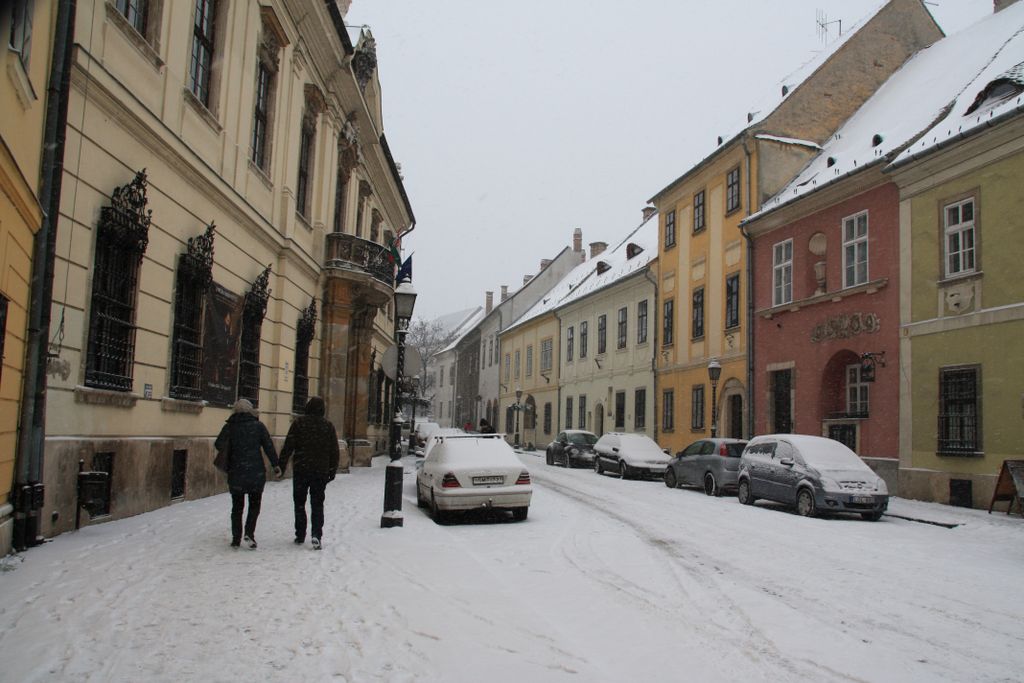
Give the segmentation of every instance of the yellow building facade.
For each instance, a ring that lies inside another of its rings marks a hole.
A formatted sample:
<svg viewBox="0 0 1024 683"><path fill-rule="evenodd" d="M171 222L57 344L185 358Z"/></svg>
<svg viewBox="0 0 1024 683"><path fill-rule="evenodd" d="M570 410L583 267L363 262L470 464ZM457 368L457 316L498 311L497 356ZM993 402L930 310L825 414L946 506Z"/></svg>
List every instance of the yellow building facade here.
<svg viewBox="0 0 1024 683"><path fill-rule="evenodd" d="M525 446L547 444L558 430L559 400L559 322L553 313L547 313L506 329L500 336L501 362L499 373L499 415L502 421L496 430L505 433L508 441L514 444L518 433L518 443Z"/></svg>

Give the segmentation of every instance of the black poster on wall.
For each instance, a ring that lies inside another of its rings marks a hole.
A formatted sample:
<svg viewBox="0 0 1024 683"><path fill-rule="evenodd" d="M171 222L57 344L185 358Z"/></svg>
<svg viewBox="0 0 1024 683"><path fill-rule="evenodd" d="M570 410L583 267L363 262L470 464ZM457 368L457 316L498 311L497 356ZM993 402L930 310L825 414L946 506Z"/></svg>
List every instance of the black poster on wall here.
<svg viewBox="0 0 1024 683"><path fill-rule="evenodd" d="M217 283L213 283L206 295L204 330L204 350L202 376L203 398L211 404L231 407L235 402L238 379L239 351L243 314L244 297L233 293Z"/></svg>

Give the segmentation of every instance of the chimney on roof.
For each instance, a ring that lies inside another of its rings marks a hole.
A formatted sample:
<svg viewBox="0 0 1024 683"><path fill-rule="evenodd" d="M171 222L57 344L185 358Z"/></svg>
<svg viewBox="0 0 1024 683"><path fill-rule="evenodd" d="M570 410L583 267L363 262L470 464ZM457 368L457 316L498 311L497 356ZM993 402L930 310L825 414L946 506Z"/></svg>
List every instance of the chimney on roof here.
<svg viewBox="0 0 1024 683"><path fill-rule="evenodd" d="M590 242L590 257L591 259L595 258L602 253L607 249L607 242L600 241Z"/></svg>
<svg viewBox="0 0 1024 683"><path fill-rule="evenodd" d="M573 251L578 253L582 253L582 230L579 228L575 228L573 234Z"/></svg>
<svg viewBox="0 0 1024 683"><path fill-rule="evenodd" d="M500 295L500 301L503 302L508 299L508 285L502 285Z"/></svg>
<svg viewBox="0 0 1024 683"><path fill-rule="evenodd" d="M541 259L540 264L540 271L542 271L550 265L551 261L551 259Z"/></svg>
<svg viewBox="0 0 1024 683"><path fill-rule="evenodd" d="M642 214L643 222L646 222L650 217L654 215L657 211L656 207L652 206L645 206L642 210Z"/></svg>
<svg viewBox="0 0 1024 683"><path fill-rule="evenodd" d="M493 291L485 291L485 314L490 314L493 309Z"/></svg>
<svg viewBox="0 0 1024 683"><path fill-rule="evenodd" d="M524 286L528 284L531 280L533 276L528 274L523 276L523 284Z"/></svg>

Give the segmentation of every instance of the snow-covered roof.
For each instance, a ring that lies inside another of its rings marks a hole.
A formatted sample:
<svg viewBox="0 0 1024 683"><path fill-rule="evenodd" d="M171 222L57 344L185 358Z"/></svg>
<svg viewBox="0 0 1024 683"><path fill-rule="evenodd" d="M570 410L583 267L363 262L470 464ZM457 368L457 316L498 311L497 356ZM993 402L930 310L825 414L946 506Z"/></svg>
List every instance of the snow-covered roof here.
<svg viewBox="0 0 1024 683"><path fill-rule="evenodd" d="M853 36L876 16L891 0L884 0L859 21L838 36L821 50L814 53L811 58L771 86L747 108L742 120L734 120L730 117L726 119L728 124L725 134L721 135L715 149L686 166L687 172L659 191L659 195L672 187L693 170L698 167L728 145L732 140L748 129L757 126L769 116L808 79ZM774 137L764 139L773 139L777 142L815 144L793 139Z"/></svg>
<svg viewBox="0 0 1024 683"><path fill-rule="evenodd" d="M913 144L896 158L892 166L897 166L928 153L949 142L972 134L1004 117L1024 112L1024 3L1016 3L989 17L967 31L975 31L975 39L971 44L976 50L980 48L986 63L956 96L947 112Z"/></svg>
<svg viewBox="0 0 1024 683"><path fill-rule="evenodd" d="M452 350L459 344L466 335L474 329L485 316L485 309L482 307L476 307L463 321L454 331L453 341L438 353L443 353Z"/></svg>
<svg viewBox="0 0 1024 683"><path fill-rule="evenodd" d="M658 214L654 212L635 228L617 245L584 262L572 270L510 327L515 327L562 307L609 286L645 268L658 254Z"/></svg>
<svg viewBox="0 0 1024 683"><path fill-rule="evenodd" d="M821 148L821 152L781 191L747 221L778 208L870 165L888 161L939 119L940 125L935 127L945 132L946 119L959 119L984 85L1011 66L1010 62L1024 60L1024 39L1020 36L1024 23L1024 3L1019 3L997 14L990 15L965 30L945 38L916 53L880 87L865 103ZM930 132L911 148L916 152L942 138ZM955 135L964 123L959 121L950 134ZM947 117L943 117L952 101L956 102ZM976 123L979 117L972 115L964 118ZM1013 106L1012 100L998 106ZM982 116L986 119L990 116L987 109ZM993 75L988 79L978 73Z"/></svg>

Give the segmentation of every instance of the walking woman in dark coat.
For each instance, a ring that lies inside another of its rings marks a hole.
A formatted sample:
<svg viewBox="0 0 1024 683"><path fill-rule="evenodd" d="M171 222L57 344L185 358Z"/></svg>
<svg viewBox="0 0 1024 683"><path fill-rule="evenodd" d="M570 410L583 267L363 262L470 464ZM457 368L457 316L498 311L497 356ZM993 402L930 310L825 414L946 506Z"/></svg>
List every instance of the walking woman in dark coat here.
<svg viewBox="0 0 1024 683"><path fill-rule="evenodd" d="M308 493L310 499L312 547L317 550L321 549L324 512L325 489L328 482L334 479L338 468L340 455L337 435L334 425L325 418L325 404L321 397L312 397L307 402L304 415L293 422L288 432L281 454L280 466L284 470L290 457L294 454L293 478L293 496L295 519L295 544L302 544L306 540L307 520L305 505Z"/></svg>
<svg viewBox="0 0 1024 683"><path fill-rule="evenodd" d="M233 547L238 547L243 539L242 514L246 495L249 503L244 528L244 541L249 549L257 549L254 533L261 506L261 499L266 480L266 469L261 451L265 452L273 467L275 476L280 478L281 472L276 451L266 426L259 420L251 402L241 398L235 403L233 413L227 420L215 442L215 447L218 451L229 448L228 483L232 499L231 522Z"/></svg>

